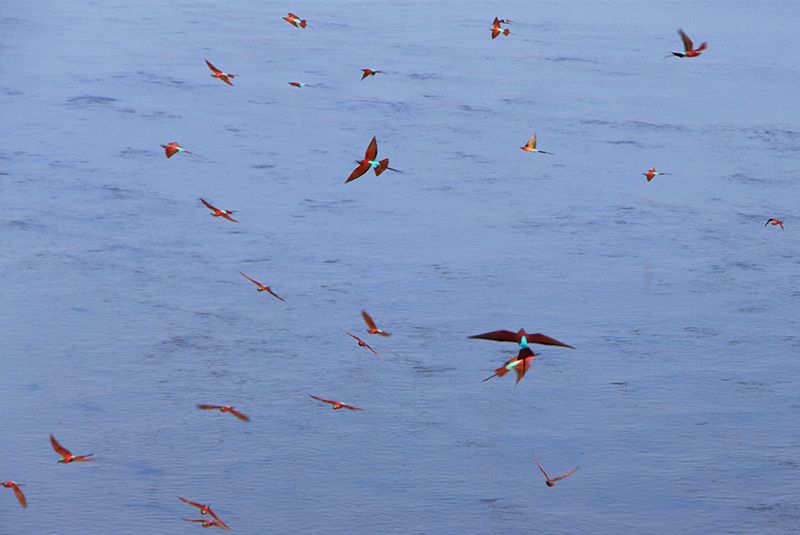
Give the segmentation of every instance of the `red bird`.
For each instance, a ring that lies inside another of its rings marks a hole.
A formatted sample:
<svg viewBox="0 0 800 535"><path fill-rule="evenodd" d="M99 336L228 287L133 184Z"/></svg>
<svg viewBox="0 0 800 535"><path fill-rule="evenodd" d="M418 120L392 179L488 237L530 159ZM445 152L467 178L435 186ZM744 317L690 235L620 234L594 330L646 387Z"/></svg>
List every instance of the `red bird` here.
<svg viewBox="0 0 800 535"><path fill-rule="evenodd" d="M227 526L220 522L216 522L208 520L198 519L184 519L182 520L189 522L201 523L203 528L214 527L218 527L222 529L230 530L231 528L227 527Z"/></svg>
<svg viewBox="0 0 800 535"><path fill-rule="evenodd" d="M772 223L773 226L779 225L783 231L784 229L785 231L782 221L772 218L770 218L765 225L766 226Z"/></svg>
<svg viewBox="0 0 800 535"><path fill-rule="evenodd" d="M92 454L85 456L73 456L70 451L62 447L57 441L51 433L50 438L51 444L54 450L62 456L58 463L67 463L79 461L92 461L96 459L91 457Z"/></svg>
<svg viewBox="0 0 800 535"><path fill-rule="evenodd" d="M207 65L213 72L212 77L217 78L221 80L227 84L233 86L229 79L234 79L236 75L225 73L216 68L207 60L205 60Z"/></svg>
<svg viewBox="0 0 800 535"><path fill-rule="evenodd" d="M699 56L701 52L707 48L707 42L703 42L697 49L694 49L692 40L680 29L679 34L683 42L684 48L684 53L672 52L672 55L682 58L685 57L695 57Z"/></svg>
<svg viewBox="0 0 800 535"><path fill-rule="evenodd" d="M554 155L551 153L539 150L536 147L537 143L536 138L536 134L534 134L532 138L528 141L526 145L520 148L526 152L539 153Z"/></svg>
<svg viewBox="0 0 800 535"><path fill-rule="evenodd" d="M285 300L273 292L272 291L269 287L265 286L258 282L252 279L246 275L244 273L240 272L243 276L258 286L258 290L259 292L266 291L272 295L280 300L285 302Z"/></svg>
<svg viewBox="0 0 800 535"><path fill-rule="evenodd" d="M492 39L494 39L501 33L506 36L510 34L510 30L506 28L502 30L500 26L501 22L498 18L495 18L491 30Z"/></svg>
<svg viewBox="0 0 800 535"><path fill-rule="evenodd" d="M520 349L519 354L505 363L502 367L496 369L495 374L483 380L483 382L487 381L495 376L500 377L504 376L507 372L513 369L517 375L515 386L519 383L531 366L532 361L538 354L533 353L528 346Z"/></svg>
<svg viewBox="0 0 800 535"><path fill-rule="evenodd" d="M348 410L354 411L358 410L359 411L363 410L363 409L350 406L336 401L332 401L317 397L309 394L310 397L319 401L333 405L333 410L337 410L343 408L350 409Z"/></svg>
<svg viewBox="0 0 800 535"><path fill-rule="evenodd" d="M173 155L179 152L184 152L188 154L194 154L186 150L179 146L177 142L172 142L167 145L161 145L161 147L165 149L166 157L169 158Z"/></svg>
<svg viewBox="0 0 800 535"><path fill-rule="evenodd" d="M369 69L361 69L363 73L362 76L361 80L363 80L367 77L369 76L373 76L378 73L384 73L384 71L375 70Z"/></svg>
<svg viewBox="0 0 800 535"><path fill-rule="evenodd" d="M357 340L359 346L361 347L365 347L375 354L377 356L382 359L382 357L370 346L365 342L356 336L343 329L339 328L342 330L353 338Z"/></svg>
<svg viewBox="0 0 800 535"><path fill-rule="evenodd" d="M249 417L242 413L238 411L234 410L234 407L228 406L221 406L211 405L199 404L195 406L202 410L213 410L217 409L224 413L225 412L229 412L233 415L241 420L248 422L250 421Z"/></svg>
<svg viewBox="0 0 800 535"><path fill-rule="evenodd" d="M643 173L644 176L646 176L648 182L652 180L655 176L664 175L668 175L668 173L658 172L657 173L654 167L652 167L647 173Z"/></svg>
<svg viewBox="0 0 800 535"><path fill-rule="evenodd" d="M572 346L568 345L542 334L527 334L524 329L520 329L517 333L505 330L495 331L468 337L474 339L481 339L497 341L512 342L520 344L521 349L531 343L545 345L549 345L560 346L574 349Z"/></svg>
<svg viewBox="0 0 800 535"><path fill-rule="evenodd" d="M306 87L312 87L305 83L299 82L288 82L289 85L299 88Z"/></svg>
<svg viewBox="0 0 800 535"><path fill-rule="evenodd" d="M301 20L299 17L289 12L287 17L283 17L283 20L285 20L291 24L296 27L302 28L306 28L307 25L306 20Z"/></svg>
<svg viewBox="0 0 800 535"><path fill-rule="evenodd" d="M360 177L370 169L374 169L375 175L378 176L387 169L396 172L402 172L388 167L389 158L378 161L376 159L378 152L376 138L373 137L365 153L365 159L357 162L359 165L351 174L345 183L352 181Z"/></svg>
<svg viewBox="0 0 800 535"><path fill-rule="evenodd" d="M382 336L387 337L391 336L391 334L381 330L377 329L376 325L370 316L366 311L362 310L362 316L369 328L368 333L371 334L377 334Z"/></svg>
<svg viewBox="0 0 800 535"><path fill-rule="evenodd" d="M211 510L209 505L203 505L186 499L179 496L176 496L184 502L199 508L202 515L203 514L209 514L221 525L217 526L230 530L230 528ZM204 520L189 520L187 521L200 522L211 522ZM202 527L209 527L214 524L205 525Z"/></svg>
<svg viewBox="0 0 800 535"><path fill-rule="evenodd" d="M235 212L227 210L222 210L215 207L206 202L204 199L200 198L201 202L214 213L210 214L214 217L222 217L229 220L233 222L239 222L236 220L229 216Z"/></svg>
<svg viewBox="0 0 800 535"><path fill-rule="evenodd" d="M19 487L23 485L18 484L13 481L7 481L2 483L2 486L6 488L13 488L15 494L19 502L23 508L27 508L27 504L25 496L19 488Z"/></svg>
<svg viewBox="0 0 800 535"><path fill-rule="evenodd" d="M559 477L552 479L548 476L539 463L534 454L533 456L536 463L539 468L544 475L546 479L546 485L551 488L556 482L570 476L576 472L579 467L577 467L568 473Z"/></svg>

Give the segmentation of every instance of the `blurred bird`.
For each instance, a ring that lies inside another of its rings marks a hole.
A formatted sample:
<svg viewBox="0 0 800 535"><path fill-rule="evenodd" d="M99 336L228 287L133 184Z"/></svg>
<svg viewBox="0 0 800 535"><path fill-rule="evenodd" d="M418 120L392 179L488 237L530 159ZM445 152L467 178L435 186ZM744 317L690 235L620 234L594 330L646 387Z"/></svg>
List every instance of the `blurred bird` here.
<svg viewBox="0 0 800 535"><path fill-rule="evenodd" d="M368 344L362 340L358 337L352 334L345 330L340 328L342 330L353 338L357 340L359 346L361 347L365 347L375 354L377 356L382 359L382 357Z"/></svg>
<svg viewBox="0 0 800 535"><path fill-rule="evenodd" d="M210 214L214 217L222 217L229 220L233 222L239 222L231 217L234 211L226 210L222 210L215 207L206 202L204 199L200 198L201 202L214 213Z"/></svg>
<svg viewBox="0 0 800 535"><path fill-rule="evenodd" d="M501 22L498 18L495 18L491 30L491 36L494 40L498 35L502 34L506 36L510 34L510 30L506 28L502 30L500 26Z"/></svg>
<svg viewBox="0 0 800 535"><path fill-rule="evenodd" d="M680 58L687 57L695 57L699 56L701 52L707 48L707 42L703 42L697 49L694 49L692 40L680 29L679 34L682 40L684 47L684 53L672 52L671 54Z"/></svg>
<svg viewBox="0 0 800 535"><path fill-rule="evenodd" d="M204 515L208 514L214 518L224 529L230 529L211 509L209 505L203 505L186 499L179 496L176 496L181 500L186 503L194 506L200 508L200 513ZM200 522L208 522L203 520L189 520L187 521ZM209 526L202 526L205 527L211 527Z"/></svg>
<svg viewBox="0 0 800 535"><path fill-rule="evenodd" d="M373 137L365 153L365 159L357 162L359 165L351 174L345 183L352 181L360 177L370 169L374 169L375 175L378 176L387 169L396 172L401 172L401 171L388 167L389 158L378 161L376 159L378 152L376 138Z"/></svg>
<svg viewBox="0 0 800 535"><path fill-rule="evenodd" d="M526 152L539 153L554 155L551 153L539 150L536 147L537 142L536 139L536 134L534 134L532 138L528 141L526 145L520 148Z"/></svg>
<svg viewBox="0 0 800 535"><path fill-rule="evenodd" d="M556 482L570 476L576 472L579 467L577 467L568 473L559 477L552 479L548 476L542 467L539 463L534 454L533 456L536 463L539 468L544 475L546 479L546 485L551 488Z"/></svg>
<svg viewBox="0 0 800 535"><path fill-rule="evenodd" d="M377 329L376 325L369 314L366 311L362 310L362 316L369 328L368 333L371 334L377 334L386 337L390 337L392 333L388 333L384 331Z"/></svg>
<svg viewBox="0 0 800 535"><path fill-rule="evenodd" d="M260 292L265 291L269 293L280 300L285 302L285 300L276 294L268 287L254 280L246 275L240 271L240 273L246 278L258 286L258 291Z"/></svg>
<svg viewBox="0 0 800 535"><path fill-rule="evenodd" d="M94 461L96 458L91 458L91 454L84 456L73 456L70 451L60 445L54 437L53 434L50 434L50 438L51 444L54 450L62 456L58 463L67 463L81 461Z"/></svg>
<svg viewBox="0 0 800 535"><path fill-rule="evenodd" d="M184 152L188 154L194 154L186 150L179 146L177 142L172 142L167 145L161 145L161 147L165 149L166 157L169 158L173 155L180 152Z"/></svg>
<svg viewBox="0 0 800 535"><path fill-rule="evenodd" d="M319 401L333 405L333 410L337 410L343 408L348 409L352 411L360 411L364 409L354 407L344 404L340 402L328 400L314 396L309 394L310 397Z"/></svg>
<svg viewBox="0 0 800 535"><path fill-rule="evenodd" d="M208 66L213 72L212 77L217 78L221 80L227 84L233 86L229 79L234 79L236 75L225 73L216 68L207 60L204 60Z"/></svg>
<svg viewBox="0 0 800 535"><path fill-rule="evenodd" d="M363 73L361 79L362 80L369 76L373 76L378 73L384 73L384 71L368 69L361 69Z"/></svg>
<svg viewBox="0 0 800 535"><path fill-rule="evenodd" d="M287 17L283 17L283 20L285 20L291 24L296 27L302 28L306 28L307 24L306 20L301 20L299 17L289 12Z"/></svg>
<svg viewBox="0 0 800 535"><path fill-rule="evenodd" d="M228 406L221 406L211 405L199 404L195 406L201 410L220 410L220 412L229 412L233 415L241 420L248 422L250 421L249 417L244 414L240 412L235 410L234 407Z"/></svg>
<svg viewBox="0 0 800 535"><path fill-rule="evenodd" d="M14 481L7 481L2 483L2 486L6 488L13 488L15 494L19 502L23 508L27 508L27 504L26 499L23 493L19 487L24 485L15 483Z"/></svg>
<svg viewBox="0 0 800 535"><path fill-rule="evenodd" d="M668 175L668 173L660 172L656 172L655 168L653 167L647 172L642 174L646 177L648 182L652 180L655 177L661 175Z"/></svg>
<svg viewBox="0 0 800 535"><path fill-rule="evenodd" d="M766 226L770 224L770 223L774 226L779 225L783 231L784 229L785 231L782 221L776 219L770 218L765 225Z"/></svg>

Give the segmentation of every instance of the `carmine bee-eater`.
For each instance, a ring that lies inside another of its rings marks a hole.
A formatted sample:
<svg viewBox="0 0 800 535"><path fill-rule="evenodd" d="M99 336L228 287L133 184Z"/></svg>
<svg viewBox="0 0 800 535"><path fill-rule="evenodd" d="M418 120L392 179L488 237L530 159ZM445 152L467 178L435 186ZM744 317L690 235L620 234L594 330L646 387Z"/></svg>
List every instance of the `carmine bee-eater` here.
<svg viewBox="0 0 800 535"><path fill-rule="evenodd" d="M533 359L539 354L535 354L528 346L520 349L518 355L505 363L502 367L495 369L495 373L482 381L485 382L494 377L502 377L509 371L514 370L517 375L515 386L519 383L531 366Z"/></svg>
<svg viewBox="0 0 800 535"><path fill-rule="evenodd" d="M204 199L200 198L201 202L214 213L210 214L214 217L222 217L229 220L233 222L239 222L231 217L234 211L226 210L222 210L215 207L206 202Z"/></svg>
<svg viewBox="0 0 800 535"><path fill-rule="evenodd" d="M542 151L536 148L537 143L536 139L536 135L535 133L531 139L527 142L525 146L520 147L523 151L534 153L539 153L553 155L553 153Z"/></svg>
<svg viewBox="0 0 800 535"><path fill-rule="evenodd" d="M374 136L366 150L364 159L356 162L360 165L353 171L345 183L352 181L360 177L370 169L374 169L375 175L378 176L387 169L396 172L401 172L401 171L388 167L389 158L378 161L376 160L378 151L376 139Z"/></svg>
<svg viewBox="0 0 800 535"><path fill-rule="evenodd" d="M772 218L771 218L766 222L765 226L769 225L770 223L774 226L778 225L779 226L780 226L782 230L785 230L782 221Z"/></svg>
<svg viewBox="0 0 800 535"><path fill-rule="evenodd" d="M508 28L504 29L500 28L501 21L497 18L495 18L491 30L491 36L494 40L498 35L502 34L507 36L510 34L510 30Z"/></svg>
<svg viewBox="0 0 800 535"><path fill-rule="evenodd" d="M707 48L707 42L703 42L697 49L694 49L692 40L680 29L679 34L682 40L684 47L684 53L672 52L671 54L678 57L682 58L687 57L695 57L699 56L701 52Z"/></svg>
<svg viewBox="0 0 800 535"><path fill-rule="evenodd" d="M209 505L203 505L186 499L179 496L176 496L181 500L186 503L194 506L200 508L200 513L204 515L208 514L216 520L220 524L223 529L230 529L211 509ZM196 520L198 521L188 520L195 522L207 522L204 520ZM202 526L205 527L211 527L209 526Z"/></svg>
<svg viewBox="0 0 800 535"><path fill-rule="evenodd" d="M542 467L539 463L534 454L533 456L536 463L539 468L545 477L546 479L546 485L551 488L556 482L572 475L577 471L579 467L577 467L568 473L564 475L551 479L546 473Z"/></svg>
<svg viewBox="0 0 800 535"><path fill-rule="evenodd" d="M668 173L661 172L657 172L653 166L652 168L648 170L648 172L642 174L646 177L648 182L652 180L655 177L661 175L668 175Z"/></svg>
<svg viewBox="0 0 800 535"><path fill-rule="evenodd" d="M367 348L377 356L382 359L382 357L368 344L362 340L358 337L352 334L345 330L340 328L342 330L356 340L357 340L359 346Z"/></svg>
<svg viewBox="0 0 800 535"><path fill-rule="evenodd" d="M177 142L172 142L167 145L161 145L161 147L165 149L166 157L169 158L173 155L180 152L184 152L188 154L194 154L186 150L179 146Z"/></svg>
<svg viewBox="0 0 800 535"><path fill-rule="evenodd" d="M60 445L54 437L53 434L50 434L50 438L51 444L53 448L56 452L62 456L58 463L68 463L80 461L94 461L96 458L91 458L91 454L84 456L73 456L70 451Z"/></svg>
<svg viewBox="0 0 800 535"><path fill-rule="evenodd" d="M19 487L24 486L13 481L7 481L2 483L2 486L6 488L12 488L19 502L23 508L27 508L27 504L26 499L23 493Z"/></svg>
<svg viewBox="0 0 800 535"><path fill-rule="evenodd" d="M301 20L299 17L289 12L287 17L283 17L283 20L285 20L291 24L296 27L302 28L306 28L307 25L306 20Z"/></svg>
<svg viewBox="0 0 800 535"><path fill-rule="evenodd" d="M306 87L306 86L310 87L308 84L300 82L288 82L289 85L299 88Z"/></svg>
<svg viewBox="0 0 800 535"><path fill-rule="evenodd" d="M236 75L225 73L216 68L207 60L204 60L208 66L213 72L212 77L217 78L221 80L227 84L233 86L229 79L234 79Z"/></svg>
<svg viewBox="0 0 800 535"><path fill-rule="evenodd" d="M369 68L365 69L361 69L363 73L361 79L362 80L369 76L373 76L378 73L384 73L384 71L368 69Z"/></svg>
<svg viewBox="0 0 800 535"><path fill-rule="evenodd" d="M231 529L222 523L209 520L199 519L184 519L182 520L189 522L200 523L203 528L214 527L218 527L222 529L230 530Z"/></svg>
<svg viewBox="0 0 800 535"><path fill-rule="evenodd" d="M366 311L362 310L362 316L364 320L369 328L368 333L371 334L377 334L386 337L390 337L392 334L381 330L377 328L375 323L370 316Z"/></svg>
<svg viewBox="0 0 800 535"><path fill-rule="evenodd" d="M505 330L495 331L468 337L474 339L481 339L505 342L515 342L520 344L520 348L527 347L528 344L534 344L549 345L565 347L575 349L571 346L539 333L533 334L526 333L524 329L520 329L517 333Z"/></svg>
<svg viewBox="0 0 800 535"><path fill-rule="evenodd" d="M235 410L234 407L228 406L207 405L203 404L199 404L195 406L201 410L220 410L220 412L229 412L233 415L241 420L248 422L250 421L249 417L244 414L240 412Z"/></svg>
<svg viewBox="0 0 800 535"><path fill-rule="evenodd" d="M333 405L333 410L337 410L343 408L348 409L352 411L359 411L363 410L363 409L347 405L341 402L328 400L314 396L309 394L310 397L319 401Z"/></svg>
<svg viewBox="0 0 800 535"><path fill-rule="evenodd" d="M276 294L268 287L256 281L244 274L244 273L240 272L243 276L252 282L257 285L259 292L265 291L272 295L280 300L285 302L285 300Z"/></svg>

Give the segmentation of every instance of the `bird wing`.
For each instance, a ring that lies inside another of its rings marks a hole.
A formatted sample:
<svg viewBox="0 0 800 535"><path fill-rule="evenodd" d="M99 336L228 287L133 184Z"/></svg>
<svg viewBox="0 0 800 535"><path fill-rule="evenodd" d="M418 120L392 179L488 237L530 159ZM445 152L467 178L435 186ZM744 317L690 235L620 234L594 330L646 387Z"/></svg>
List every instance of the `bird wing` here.
<svg viewBox="0 0 800 535"><path fill-rule="evenodd" d="M366 347L377 356L383 360L383 359L370 345L365 342L361 341L364 345Z"/></svg>
<svg viewBox="0 0 800 535"><path fill-rule="evenodd" d="M534 134L531 139L527 142L526 147L533 149L536 149L536 134Z"/></svg>
<svg viewBox="0 0 800 535"><path fill-rule="evenodd" d="M360 164L351 174L345 183L352 181L360 177L370 169L371 165L365 162Z"/></svg>
<svg viewBox="0 0 800 535"><path fill-rule="evenodd" d="M177 496L179 499L186 503L197 507L202 509L204 506L195 502L188 500L179 496Z"/></svg>
<svg viewBox="0 0 800 535"><path fill-rule="evenodd" d="M468 338L475 339L481 339L497 341L514 342L518 341L517 337L517 333L512 332L507 330L500 330L472 336Z"/></svg>
<svg viewBox="0 0 800 535"><path fill-rule="evenodd" d="M240 271L240 275L241 274L246 278L255 284L259 286L264 286L259 283L246 275Z"/></svg>
<svg viewBox="0 0 800 535"><path fill-rule="evenodd" d="M362 310L361 314L364 320L368 326L371 330L377 330L376 324L374 322L371 317L366 311Z"/></svg>
<svg viewBox="0 0 800 535"><path fill-rule="evenodd" d="M196 405L197 408L203 410L211 410L224 408L221 406L209 405L203 404L200 404Z"/></svg>
<svg viewBox="0 0 800 535"><path fill-rule="evenodd" d="M551 481L555 482L563 479L570 476L575 473L578 469L580 467L576 467L575 469L566 474L551 480Z"/></svg>
<svg viewBox="0 0 800 535"><path fill-rule="evenodd" d="M204 199L200 198L199 200L208 208L213 211L218 211L220 210L215 207L206 202Z"/></svg>
<svg viewBox="0 0 800 535"><path fill-rule="evenodd" d="M229 215L228 211L224 211L221 213L222 217L223 217L233 222L237 222L238 224L238 221L234 219Z"/></svg>
<svg viewBox="0 0 800 535"><path fill-rule="evenodd" d="M242 413L231 408L230 410L229 408L229 412L238 418L244 421L248 422L250 421L249 417Z"/></svg>
<svg viewBox="0 0 800 535"><path fill-rule="evenodd" d="M377 145L376 139L377 138L373 137L367 149L366 148L365 159L368 160L373 161L376 159L378 150Z"/></svg>
<svg viewBox="0 0 800 535"><path fill-rule="evenodd" d="M344 404L342 404L342 407L346 408L352 411L354 411L359 410L359 411L363 410L363 409L351 406Z"/></svg>
<svg viewBox="0 0 800 535"><path fill-rule="evenodd" d="M177 144L170 143L170 144L162 147L165 149L166 157L169 158L180 150L177 148Z"/></svg>
<svg viewBox="0 0 800 535"><path fill-rule="evenodd" d="M335 405L337 402L329 400L328 400L312 395L309 394L310 397L319 401Z"/></svg>
<svg viewBox="0 0 800 535"><path fill-rule="evenodd" d="M64 457L69 457L72 455L70 451L60 445L51 433L50 435L51 445L55 451Z"/></svg>
<svg viewBox="0 0 800 535"><path fill-rule="evenodd" d="M363 341L361 339L345 330L341 328L339 329L341 330L350 336L358 341L363 343Z"/></svg>
<svg viewBox="0 0 800 535"><path fill-rule="evenodd" d="M222 71L221 71L216 68L207 60L205 60L205 61L208 66L213 72L218 74L222 74Z"/></svg>
<svg viewBox="0 0 800 535"><path fill-rule="evenodd" d="M549 477L539 463L535 456L535 454L533 454L534 459L537 465L541 471L548 481L549 480L551 479Z"/></svg>
<svg viewBox="0 0 800 535"><path fill-rule="evenodd" d="M680 31L679 29L679 34L683 42L685 51L688 52L692 50L693 48L693 43L691 39L684 33L682 29Z"/></svg>
<svg viewBox="0 0 800 535"><path fill-rule="evenodd" d="M561 342L550 337L539 333L533 334L527 334L526 332L525 336L528 342L543 345L551 345L571 348L574 349L574 347L567 344Z"/></svg>
<svg viewBox="0 0 800 535"><path fill-rule="evenodd" d="M373 73L372 72L371 69L361 69L363 72L361 80L365 79L368 76Z"/></svg>
<svg viewBox="0 0 800 535"><path fill-rule="evenodd" d="M229 77L230 76L230 78L233 78L233 75L222 75L221 74L220 78L222 81L231 86L233 86L234 85L230 82Z"/></svg>
<svg viewBox="0 0 800 535"><path fill-rule="evenodd" d="M24 495L21 490L20 490L18 485L12 482L12 487L17 498L23 508L27 508L27 504L26 499Z"/></svg>
<svg viewBox="0 0 800 535"><path fill-rule="evenodd" d="M694 51L699 52L705 50L707 47L707 42L704 42Z"/></svg>

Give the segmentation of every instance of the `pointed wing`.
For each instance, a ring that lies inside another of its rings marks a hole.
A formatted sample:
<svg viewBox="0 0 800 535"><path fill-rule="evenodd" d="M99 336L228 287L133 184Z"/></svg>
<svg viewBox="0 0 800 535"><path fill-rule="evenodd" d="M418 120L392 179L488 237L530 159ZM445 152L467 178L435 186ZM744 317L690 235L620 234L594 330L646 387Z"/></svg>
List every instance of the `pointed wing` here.
<svg viewBox="0 0 800 535"><path fill-rule="evenodd" d="M472 336L468 337L471 339L481 339L497 341L514 342L518 342L517 333L505 330L500 330Z"/></svg>
<svg viewBox="0 0 800 535"><path fill-rule="evenodd" d="M205 199L200 198L199 200L208 208L213 211L219 211L217 208L211 205L204 200Z"/></svg>
<svg viewBox="0 0 800 535"><path fill-rule="evenodd" d="M535 456L535 454L533 454L534 459L537 465L541 471L548 481L550 481L550 479L549 477L539 463Z"/></svg>
<svg viewBox="0 0 800 535"><path fill-rule="evenodd" d="M368 76L373 73L372 72L371 69L361 69L363 72L361 80L365 79Z"/></svg>
<svg viewBox="0 0 800 535"><path fill-rule="evenodd" d="M186 518L182 519L185 521L192 522L201 523L205 523L206 521L202 519L184 519Z"/></svg>
<svg viewBox="0 0 800 535"><path fill-rule="evenodd" d="M214 73L220 74L223 72L216 68L207 60L205 60L205 61L208 66Z"/></svg>
<svg viewBox="0 0 800 535"><path fill-rule="evenodd" d="M223 408L222 406L210 405L203 404L199 404L195 406L201 410L211 410L218 409L216 410Z"/></svg>
<svg viewBox="0 0 800 535"><path fill-rule="evenodd" d="M250 421L249 417L242 413L231 408L230 410L229 408L229 412L241 420L248 422Z"/></svg>
<svg viewBox="0 0 800 535"><path fill-rule="evenodd" d="M262 286L264 286L259 283L246 275L240 271L241 276L242 275L249 280L260 287Z"/></svg>
<svg viewBox="0 0 800 535"><path fill-rule="evenodd" d="M551 480L551 481L555 482L563 479L572 475L577 471L579 467L577 467L574 469L566 474Z"/></svg>
<svg viewBox="0 0 800 535"><path fill-rule="evenodd" d="M232 218L227 212L228 211L223 211L221 214L224 218L229 220L233 222L237 222L238 224L238 221Z"/></svg>
<svg viewBox="0 0 800 535"><path fill-rule="evenodd" d="M500 33L500 29L496 27L492 29L491 34L492 39L495 39Z"/></svg>
<svg viewBox="0 0 800 535"><path fill-rule="evenodd" d="M357 410L360 411L364 409L358 408L344 404L342 404L342 407L345 408L350 409L348 410L355 411Z"/></svg>
<svg viewBox="0 0 800 535"><path fill-rule="evenodd" d="M195 502L188 500L179 496L177 496L179 499L186 503L202 509L204 508L204 506Z"/></svg>
<svg viewBox="0 0 800 535"><path fill-rule="evenodd" d="M533 334L529 334L525 333L524 335L529 343L544 345L551 345L565 347L574 349L574 347L561 342L545 335L539 333Z"/></svg>
<svg viewBox="0 0 800 535"><path fill-rule="evenodd" d="M360 164L351 174L345 183L352 181L360 177L370 169L370 164L365 162Z"/></svg>
<svg viewBox="0 0 800 535"><path fill-rule="evenodd" d="M60 445L54 437L53 434L50 434L50 438L53 449L63 457L71 457L71 452L65 448Z"/></svg>
<svg viewBox="0 0 800 535"><path fill-rule="evenodd" d="M366 311L362 310L361 314L364 320L370 329L371 330L377 330L376 324L374 322L371 317Z"/></svg>
<svg viewBox="0 0 800 535"><path fill-rule="evenodd" d="M500 27L500 22L498 18L496 16L493 22L493 28L495 29L499 29Z"/></svg>
<svg viewBox="0 0 800 535"><path fill-rule="evenodd" d="M267 292L269 293L280 300L285 302L285 300L273 292L269 287L265 287Z"/></svg>
<svg viewBox="0 0 800 535"><path fill-rule="evenodd" d="M221 80L230 86L232 86L234 85L230 82L229 77L230 76L230 78L233 78L233 75L226 76L227 75L221 75L220 78Z"/></svg>
<svg viewBox="0 0 800 535"><path fill-rule="evenodd" d="M355 339L359 342L364 343L361 339L345 330L341 328L339 329L341 330Z"/></svg>
<svg viewBox="0 0 800 535"><path fill-rule="evenodd" d="M13 483L12 482L12 487L17 498L19 502L23 508L27 508L27 504L26 499L24 495L17 484Z"/></svg>
<svg viewBox="0 0 800 535"><path fill-rule="evenodd" d="M328 400L312 395L309 394L310 397L319 401L334 405L338 402Z"/></svg>
<svg viewBox="0 0 800 535"><path fill-rule="evenodd" d="M170 144L163 146L161 146L165 149L166 157L169 158L180 150L177 148L177 144L171 143Z"/></svg>
<svg viewBox="0 0 800 535"><path fill-rule="evenodd" d="M365 342L362 341L362 342L366 348L367 348L377 356L383 360L383 359L370 345Z"/></svg>
<svg viewBox="0 0 800 535"><path fill-rule="evenodd" d="M707 47L707 42L703 42L695 51L696 52L700 52L706 49Z"/></svg>
<svg viewBox="0 0 800 535"><path fill-rule="evenodd" d="M679 34L683 42L684 46L685 52L690 52L693 48L693 43L691 39L684 33L682 29L680 29Z"/></svg>
<svg viewBox="0 0 800 535"><path fill-rule="evenodd" d="M536 134L534 134L530 139L526 145L526 147L533 149L536 149Z"/></svg>
<svg viewBox="0 0 800 535"><path fill-rule="evenodd" d="M373 137L367 149L366 148L365 159L368 160L373 161L376 159L378 150L377 145L376 139L377 138Z"/></svg>

